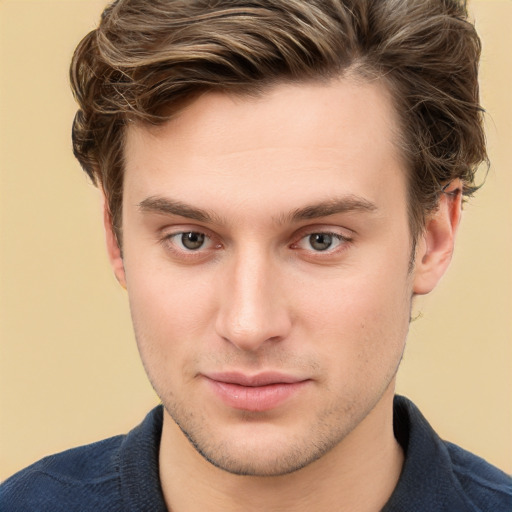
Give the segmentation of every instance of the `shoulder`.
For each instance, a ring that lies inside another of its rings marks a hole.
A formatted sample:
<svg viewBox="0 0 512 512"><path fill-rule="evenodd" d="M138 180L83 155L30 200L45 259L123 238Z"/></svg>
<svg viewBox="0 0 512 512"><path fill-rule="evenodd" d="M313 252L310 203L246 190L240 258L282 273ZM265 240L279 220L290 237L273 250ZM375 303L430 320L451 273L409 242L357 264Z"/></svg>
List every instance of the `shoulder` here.
<svg viewBox="0 0 512 512"><path fill-rule="evenodd" d="M9 478L0 487L0 500L2 512L25 512L29 511L46 512L93 512L107 510L111 512L150 510L155 512L166 510L160 486L158 472L158 452L161 433L163 411L160 405L152 410L141 423L125 435L121 435L44 458Z"/></svg>
<svg viewBox="0 0 512 512"><path fill-rule="evenodd" d="M449 442L444 442L451 462L453 474L460 486L460 490L466 498L478 511L487 512L508 512L512 510L512 478L508 475L479 457Z"/></svg>
<svg viewBox="0 0 512 512"><path fill-rule="evenodd" d="M3 511L10 512L36 510L42 512L50 511L54 512L80 510L116 510L116 492L119 469L119 450L126 436L117 436L102 441L46 457L9 478L0 486L0 499Z"/></svg>
<svg viewBox="0 0 512 512"><path fill-rule="evenodd" d="M394 423L395 435L404 450L405 458L403 470L396 488L384 512L408 512L412 510L443 512L512 512L512 478L479 457L451 443L442 440L414 404L403 397L396 396L394 404Z"/></svg>

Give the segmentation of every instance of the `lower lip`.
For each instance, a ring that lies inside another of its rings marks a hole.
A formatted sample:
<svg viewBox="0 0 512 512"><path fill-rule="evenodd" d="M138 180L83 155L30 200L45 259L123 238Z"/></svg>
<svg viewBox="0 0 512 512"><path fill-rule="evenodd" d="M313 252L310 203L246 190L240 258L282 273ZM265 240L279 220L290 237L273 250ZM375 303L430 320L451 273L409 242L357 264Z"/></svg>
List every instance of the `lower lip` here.
<svg viewBox="0 0 512 512"><path fill-rule="evenodd" d="M208 383L218 397L227 405L233 408L253 412L261 412L270 410L275 408L282 404L299 392L309 381L303 381L292 383L279 383L262 386L249 387L235 384L206 379Z"/></svg>

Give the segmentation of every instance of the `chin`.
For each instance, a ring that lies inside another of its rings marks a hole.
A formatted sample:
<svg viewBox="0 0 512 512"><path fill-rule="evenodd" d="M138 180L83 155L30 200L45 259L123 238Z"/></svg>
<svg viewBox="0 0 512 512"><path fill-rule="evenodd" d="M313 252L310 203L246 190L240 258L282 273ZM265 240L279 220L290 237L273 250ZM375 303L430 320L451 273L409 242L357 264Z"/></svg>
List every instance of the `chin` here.
<svg viewBox="0 0 512 512"><path fill-rule="evenodd" d="M333 429L333 424L328 421L310 425L295 423L292 428L289 421L278 424L270 420L266 421L256 418L254 414L247 413L244 419L233 424L214 427L211 422L197 421L199 417L185 414L181 411L166 409L169 415L196 451L213 466L234 475L265 477L286 475L300 470L322 457L340 443L352 428L353 421L340 422L338 417L337 427ZM331 428L324 428L327 424ZM340 423L345 423L344 428Z"/></svg>

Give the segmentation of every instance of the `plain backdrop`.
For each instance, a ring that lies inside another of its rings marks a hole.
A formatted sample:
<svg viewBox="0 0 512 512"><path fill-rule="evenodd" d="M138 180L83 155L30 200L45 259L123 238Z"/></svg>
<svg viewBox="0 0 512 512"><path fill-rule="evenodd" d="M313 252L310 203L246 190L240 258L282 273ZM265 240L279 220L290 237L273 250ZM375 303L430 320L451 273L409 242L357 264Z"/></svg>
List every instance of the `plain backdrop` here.
<svg viewBox="0 0 512 512"><path fill-rule="evenodd" d="M99 196L80 169L71 152L70 127L75 108L68 86L67 70L72 51L82 36L96 25L105 0L0 0L0 370L0 479L50 453L128 431L158 402L142 370L132 333L126 296L111 274L104 248ZM414 400L442 436L474 452L512 473L512 103L511 99L512 67L511 0L474 0L470 5L483 41L483 58L481 67L482 101L488 112L487 131L492 167L484 188L467 204L452 267L437 290L414 306L420 318L413 322L397 389Z"/></svg>

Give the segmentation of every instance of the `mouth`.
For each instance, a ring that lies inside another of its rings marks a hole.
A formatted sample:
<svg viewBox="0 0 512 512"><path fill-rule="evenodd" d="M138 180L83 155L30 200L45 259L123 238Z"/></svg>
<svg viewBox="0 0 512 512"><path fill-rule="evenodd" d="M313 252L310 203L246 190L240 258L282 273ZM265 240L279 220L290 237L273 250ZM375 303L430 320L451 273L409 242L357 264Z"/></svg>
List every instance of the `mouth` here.
<svg viewBox="0 0 512 512"><path fill-rule="evenodd" d="M283 404L299 393L311 380L275 372L266 372L254 375L249 375L236 372L228 372L226 373L215 373L203 375L210 389L218 399L230 408L253 412L262 412L272 410Z"/></svg>

